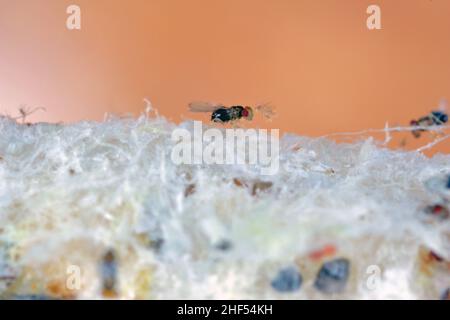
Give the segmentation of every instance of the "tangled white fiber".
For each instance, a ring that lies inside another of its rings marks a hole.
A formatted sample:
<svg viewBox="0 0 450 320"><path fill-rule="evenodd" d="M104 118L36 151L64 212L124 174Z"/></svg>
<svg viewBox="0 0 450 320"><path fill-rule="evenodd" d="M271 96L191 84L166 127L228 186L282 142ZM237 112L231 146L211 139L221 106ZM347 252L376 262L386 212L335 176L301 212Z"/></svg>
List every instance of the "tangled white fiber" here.
<svg viewBox="0 0 450 320"><path fill-rule="evenodd" d="M172 131L179 127L193 129L190 121L176 125L149 111L139 118L109 118L102 122L80 122L72 124L21 124L10 118L0 118L0 297L13 299L32 298L207 299L439 299L450 286L450 219L431 215L426 208L437 203L447 206L450 198L445 179L450 173L450 155L438 154L429 159L417 151L393 151L378 145L370 138L352 143L336 143L328 139L285 135L280 142L280 166L276 175L259 177L252 168L240 165L176 165L170 161L170 152L175 143L171 138ZM342 259L348 261L348 272L330 281L320 270L326 262ZM343 282L330 289L327 281ZM279 270L294 270L294 278L287 273Z"/></svg>

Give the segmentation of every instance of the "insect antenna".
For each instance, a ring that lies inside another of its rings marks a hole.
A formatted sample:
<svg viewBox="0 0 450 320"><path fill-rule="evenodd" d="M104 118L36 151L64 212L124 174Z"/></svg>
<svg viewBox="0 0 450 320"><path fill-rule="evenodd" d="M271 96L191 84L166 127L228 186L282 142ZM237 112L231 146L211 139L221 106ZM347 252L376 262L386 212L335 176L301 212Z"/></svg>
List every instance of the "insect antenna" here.
<svg viewBox="0 0 450 320"><path fill-rule="evenodd" d="M273 106L270 105L270 103L265 103L258 105L254 108L259 112L267 119L272 119L274 116L275 118L276 113Z"/></svg>

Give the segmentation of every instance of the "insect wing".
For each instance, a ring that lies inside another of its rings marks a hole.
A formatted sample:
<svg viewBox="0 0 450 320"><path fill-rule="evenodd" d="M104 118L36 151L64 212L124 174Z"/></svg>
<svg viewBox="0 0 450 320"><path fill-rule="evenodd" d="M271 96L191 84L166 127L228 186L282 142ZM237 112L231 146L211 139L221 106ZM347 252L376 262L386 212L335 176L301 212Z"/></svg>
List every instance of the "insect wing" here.
<svg viewBox="0 0 450 320"><path fill-rule="evenodd" d="M193 102L189 103L189 110L192 112L212 112L222 107L223 107L223 105L214 103L197 101L198 102Z"/></svg>

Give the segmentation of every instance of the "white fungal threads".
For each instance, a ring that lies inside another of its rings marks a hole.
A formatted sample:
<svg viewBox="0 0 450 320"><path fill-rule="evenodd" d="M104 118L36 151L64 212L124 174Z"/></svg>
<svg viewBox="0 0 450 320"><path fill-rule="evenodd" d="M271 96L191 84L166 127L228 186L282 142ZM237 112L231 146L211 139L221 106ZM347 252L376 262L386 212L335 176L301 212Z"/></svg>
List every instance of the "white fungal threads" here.
<svg viewBox="0 0 450 320"><path fill-rule="evenodd" d="M419 126L409 126L389 127L387 122L384 129L368 129L352 132L342 132L327 134L319 137L322 138L327 138L341 136L356 136L360 138L371 134L384 133L385 137L383 144L386 145L393 139L390 133L401 132L411 132L418 129L423 128ZM449 125L435 125L425 128L429 131L439 132L441 136L415 150L418 152L422 152L430 149L436 145L450 138L450 134L444 134L450 127Z"/></svg>
<svg viewBox="0 0 450 320"><path fill-rule="evenodd" d="M194 139L194 123L190 121L176 124L159 117L148 102L146 112L139 118L109 118L102 122L83 122L68 124L37 123L30 126L22 125L20 119L0 117L2 136L0 143L0 224L3 228L0 244L0 261L0 298L29 293L30 284L35 283L38 290L32 292L44 297L86 299L116 298L127 299L276 299L285 294L294 299L332 298L349 299L437 299L445 289L440 278L433 277L426 281L417 281L426 276L410 266L418 265L417 251L421 246L430 247L440 256L448 252L448 243L434 241L448 237L448 220L437 219L430 228L424 225L424 209L436 195L447 196L450 155L441 155L428 158L416 152L397 151L379 147L371 140L338 144L323 138L311 138L290 134L281 137L279 143L279 167L275 174L263 177L260 170L265 159L256 156L248 157L249 146L266 133L258 130L229 133L236 139L244 139L245 165L238 165L238 142L234 141L235 151L228 160L236 164L227 165L225 146L227 142L225 129L201 130L198 139ZM169 159L173 148L183 139L171 140L174 132L183 138L193 164L194 142L198 143L200 165L178 165ZM337 250L319 263L311 258L311 251L332 242ZM222 158L214 155L215 147L209 145L216 137L224 144ZM387 126L376 131L380 137L399 128ZM9 279L28 279L17 283L8 287ZM377 267L366 268L376 262L383 272L380 279ZM427 181L434 177L439 179L429 186ZM67 257L73 266L67 269ZM303 264L312 272L303 272ZM248 164L256 158L256 165ZM224 165L215 165L219 159Z"/></svg>
<svg viewBox="0 0 450 320"><path fill-rule="evenodd" d="M272 175L276 174L279 168L279 129L271 129L269 135L267 130L263 129L226 129L224 136L221 130L214 128L206 129L203 134L203 126L201 121L194 121L193 136L187 129L181 128L176 128L172 133L172 141L177 142L173 148L171 154L171 160L176 164L196 164L243 165L247 164L252 165L260 165L260 170L262 175Z"/></svg>

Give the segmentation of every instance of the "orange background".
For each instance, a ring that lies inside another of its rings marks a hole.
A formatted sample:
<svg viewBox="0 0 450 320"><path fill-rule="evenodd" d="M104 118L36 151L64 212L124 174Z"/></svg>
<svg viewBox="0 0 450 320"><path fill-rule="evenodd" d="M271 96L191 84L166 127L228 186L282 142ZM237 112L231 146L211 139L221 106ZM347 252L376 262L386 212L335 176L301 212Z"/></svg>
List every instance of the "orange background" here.
<svg viewBox="0 0 450 320"><path fill-rule="evenodd" d="M188 114L186 104L192 100L210 100L227 104L252 104L269 101L277 107L278 117L269 124L259 120L255 124L305 135L321 135L333 132L360 130L366 128L383 128L386 121L393 125L407 125L411 119L426 114L436 106L441 98L450 98L450 1L445 0L147 0L0 0L0 111L15 116L20 105L44 106L47 111L36 113L29 118L34 121L72 121L84 119L102 119L106 112L139 114L143 109L143 98L148 97L161 114L175 121L194 117L206 120L206 116ZM66 7L74 3L81 7L82 28L79 32L66 29ZM382 12L382 30L371 31L366 28L367 8L371 4L380 5ZM450 142L441 143L438 150L450 152ZM415 145L412 138L407 135L410 148ZM423 137L419 144L426 143L428 137Z"/></svg>

